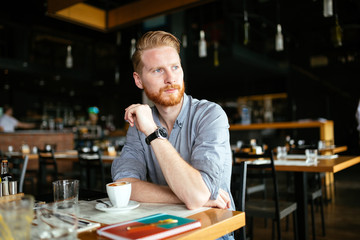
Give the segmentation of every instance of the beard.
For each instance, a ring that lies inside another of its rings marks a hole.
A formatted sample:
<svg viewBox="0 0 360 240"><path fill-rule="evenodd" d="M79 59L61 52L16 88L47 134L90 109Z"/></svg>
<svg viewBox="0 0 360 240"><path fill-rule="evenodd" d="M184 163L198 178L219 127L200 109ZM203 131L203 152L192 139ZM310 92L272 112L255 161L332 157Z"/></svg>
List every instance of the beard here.
<svg viewBox="0 0 360 240"><path fill-rule="evenodd" d="M181 86L176 84L171 84L173 85L170 85L160 89L158 93L153 93L149 92L147 88L144 87L144 90L147 96L150 100L156 104L158 104L164 106L174 106L180 103L185 91L184 83L182 87ZM177 94L172 94L167 97L164 97L163 94L164 90L165 91L170 89L177 89L179 90Z"/></svg>

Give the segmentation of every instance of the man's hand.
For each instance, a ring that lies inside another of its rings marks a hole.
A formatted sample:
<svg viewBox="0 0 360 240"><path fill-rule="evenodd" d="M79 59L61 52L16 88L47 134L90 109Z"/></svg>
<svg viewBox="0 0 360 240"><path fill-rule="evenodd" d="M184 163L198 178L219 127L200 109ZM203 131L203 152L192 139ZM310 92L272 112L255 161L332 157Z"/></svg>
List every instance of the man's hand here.
<svg viewBox="0 0 360 240"><path fill-rule="evenodd" d="M230 198L228 193L222 189L219 189L219 193L217 199L215 200L210 200L203 206L206 207L210 207L215 208L226 209L230 208L231 204Z"/></svg>
<svg viewBox="0 0 360 240"><path fill-rule="evenodd" d="M132 128L135 124L137 128L137 129L145 134L146 136L152 133L157 127L153 119L152 112L152 111L149 105L141 104L133 104L131 105L125 109L125 113L124 118L130 125Z"/></svg>

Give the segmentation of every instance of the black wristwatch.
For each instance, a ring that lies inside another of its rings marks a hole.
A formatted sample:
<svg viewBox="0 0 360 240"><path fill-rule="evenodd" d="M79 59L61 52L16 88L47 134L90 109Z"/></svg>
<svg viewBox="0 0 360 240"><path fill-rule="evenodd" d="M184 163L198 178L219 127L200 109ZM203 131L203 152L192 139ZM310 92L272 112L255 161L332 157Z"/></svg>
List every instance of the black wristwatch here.
<svg viewBox="0 0 360 240"><path fill-rule="evenodd" d="M155 130L155 131L145 138L145 142L149 145L150 145L151 141L158 138L166 139L167 137L167 132L165 128L163 127L157 127L159 128Z"/></svg>

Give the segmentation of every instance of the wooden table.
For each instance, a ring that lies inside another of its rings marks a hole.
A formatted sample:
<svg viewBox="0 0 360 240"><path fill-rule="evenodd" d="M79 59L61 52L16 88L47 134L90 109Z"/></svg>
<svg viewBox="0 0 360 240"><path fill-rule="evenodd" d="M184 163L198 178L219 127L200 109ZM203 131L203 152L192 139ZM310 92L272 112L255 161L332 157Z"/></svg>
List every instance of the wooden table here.
<svg viewBox="0 0 360 240"><path fill-rule="evenodd" d="M356 164L360 163L360 156L341 156L331 159L320 159L317 165L282 165L275 163L275 167L276 171L294 172L295 182L295 191L298 210L297 211L297 218L299 235L299 239L304 240L308 239L308 210L307 203L308 205L307 192L307 173L312 172L316 172L335 173L350 167ZM298 161L304 161L304 159L298 159ZM291 159L291 161L296 161L296 159ZM241 159L237 159L237 161L241 161Z"/></svg>
<svg viewBox="0 0 360 240"><path fill-rule="evenodd" d="M61 162L58 166L58 171L61 172L71 171L72 167L72 162L74 162L78 161L78 154L76 150L69 150L65 151L58 151L54 153L56 160L60 161ZM25 154L20 152L6 152L5 155L9 155L19 157L24 157L26 154L29 158L29 161L27 169L36 170L38 169L38 154L33 153L29 153ZM118 156L116 155L110 155L106 153L102 153L102 159L104 163L112 163L112 161Z"/></svg>
<svg viewBox="0 0 360 240"><path fill-rule="evenodd" d="M336 154L338 153L347 151L347 146L333 146L335 147L331 147L320 149L319 148L319 153L322 155L331 155Z"/></svg>
<svg viewBox="0 0 360 240"><path fill-rule="evenodd" d="M188 217L194 219L200 219L202 225L201 228L197 229L169 238L170 239L184 240L203 239L215 239L232 232L240 228L245 226L245 214L244 212L224 210L212 208L205 211L197 213ZM95 230L81 233L78 236L79 239L89 240L96 239L107 239L97 235Z"/></svg>

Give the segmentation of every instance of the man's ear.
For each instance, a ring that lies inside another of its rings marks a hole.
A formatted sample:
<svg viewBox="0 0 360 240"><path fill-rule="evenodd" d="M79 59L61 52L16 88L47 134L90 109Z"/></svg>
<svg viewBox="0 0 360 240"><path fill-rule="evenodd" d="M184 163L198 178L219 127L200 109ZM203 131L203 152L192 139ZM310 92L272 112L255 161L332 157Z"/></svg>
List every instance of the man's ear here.
<svg viewBox="0 0 360 240"><path fill-rule="evenodd" d="M141 89L143 89L143 85L139 74L137 72L133 72L133 77L135 81L136 86Z"/></svg>

